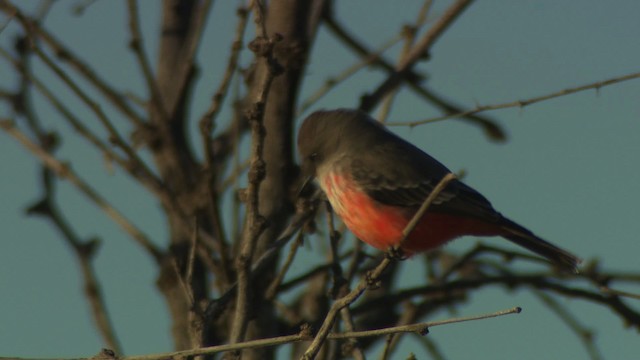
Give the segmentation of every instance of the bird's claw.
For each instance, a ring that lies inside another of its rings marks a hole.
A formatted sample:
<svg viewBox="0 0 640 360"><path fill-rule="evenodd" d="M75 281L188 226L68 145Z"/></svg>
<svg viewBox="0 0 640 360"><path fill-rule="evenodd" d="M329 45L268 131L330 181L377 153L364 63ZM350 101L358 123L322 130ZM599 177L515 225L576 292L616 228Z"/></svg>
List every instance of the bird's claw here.
<svg viewBox="0 0 640 360"><path fill-rule="evenodd" d="M389 259L394 260L405 260L407 257L403 249L397 246L391 246L386 253L386 255Z"/></svg>

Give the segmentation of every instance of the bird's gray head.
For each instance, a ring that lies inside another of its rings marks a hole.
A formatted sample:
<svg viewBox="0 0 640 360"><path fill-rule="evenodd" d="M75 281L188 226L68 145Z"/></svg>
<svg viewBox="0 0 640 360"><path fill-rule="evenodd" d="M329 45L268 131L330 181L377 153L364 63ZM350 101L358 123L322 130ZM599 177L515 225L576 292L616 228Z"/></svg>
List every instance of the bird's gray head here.
<svg viewBox="0 0 640 360"><path fill-rule="evenodd" d="M363 150L359 147L366 147L369 143L366 135L379 132L367 130L369 127L385 131L383 127L365 113L357 110L339 109L338 110L320 111L314 112L305 119L299 131L297 143L302 163L302 169L305 174L311 176L316 175L317 169L327 162L332 161L342 154Z"/></svg>

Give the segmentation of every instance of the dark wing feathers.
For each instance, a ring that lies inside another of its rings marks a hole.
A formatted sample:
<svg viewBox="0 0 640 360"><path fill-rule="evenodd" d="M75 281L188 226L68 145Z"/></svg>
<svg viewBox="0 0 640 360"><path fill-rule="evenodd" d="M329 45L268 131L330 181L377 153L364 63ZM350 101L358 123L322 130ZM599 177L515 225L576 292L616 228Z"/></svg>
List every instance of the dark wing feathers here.
<svg viewBox="0 0 640 360"><path fill-rule="evenodd" d="M355 181L373 198L382 204L414 208L418 208L424 201L441 179L450 171L442 164L424 152L394 135L391 141L379 142L363 152L349 164ZM454 180L440 193L430 207L430 211L451 213L479 218L488 221L497 221L501 220L501 215L495 211L488 200L476 191L461 182ZM393 159L393 164L381 164L380 159Z"/></svg>

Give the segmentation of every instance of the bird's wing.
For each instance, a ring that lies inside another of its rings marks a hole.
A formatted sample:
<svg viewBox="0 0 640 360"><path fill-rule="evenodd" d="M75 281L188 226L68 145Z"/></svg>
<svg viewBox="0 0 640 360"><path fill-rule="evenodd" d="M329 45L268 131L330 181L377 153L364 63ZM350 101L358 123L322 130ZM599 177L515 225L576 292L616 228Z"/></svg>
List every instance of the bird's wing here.
<svg viewBox="0 0 640 360"><path fill-rule="evenodd" d="M382 204L411 208L417 208L421 205L441 179L450 171L443 164L409 143L395 137L393 141L378 144L363 152L349 164L355 182L370 196ZM488 200L475 190L459 181L454 180L442 191L438 195L429 210L473 217L488 221L500 221L501 215L495 211ZM393 163L381 165L380 159L393 159Z"/></svg>

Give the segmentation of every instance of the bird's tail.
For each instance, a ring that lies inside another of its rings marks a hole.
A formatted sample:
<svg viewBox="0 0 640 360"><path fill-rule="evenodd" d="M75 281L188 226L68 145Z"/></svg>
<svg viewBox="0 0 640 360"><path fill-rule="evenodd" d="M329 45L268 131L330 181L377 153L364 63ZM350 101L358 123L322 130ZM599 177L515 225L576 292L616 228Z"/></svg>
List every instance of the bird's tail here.
<svg viewBox="0 0 640 360"><path fill-rule="evenodd" d="M503 218L502 227L505 232L502 236L516 244L529 250L574 273L578 273L577 265L583 261L578 257L565 250L560 248L537 236L527 229L508 219Z"/></svg>

